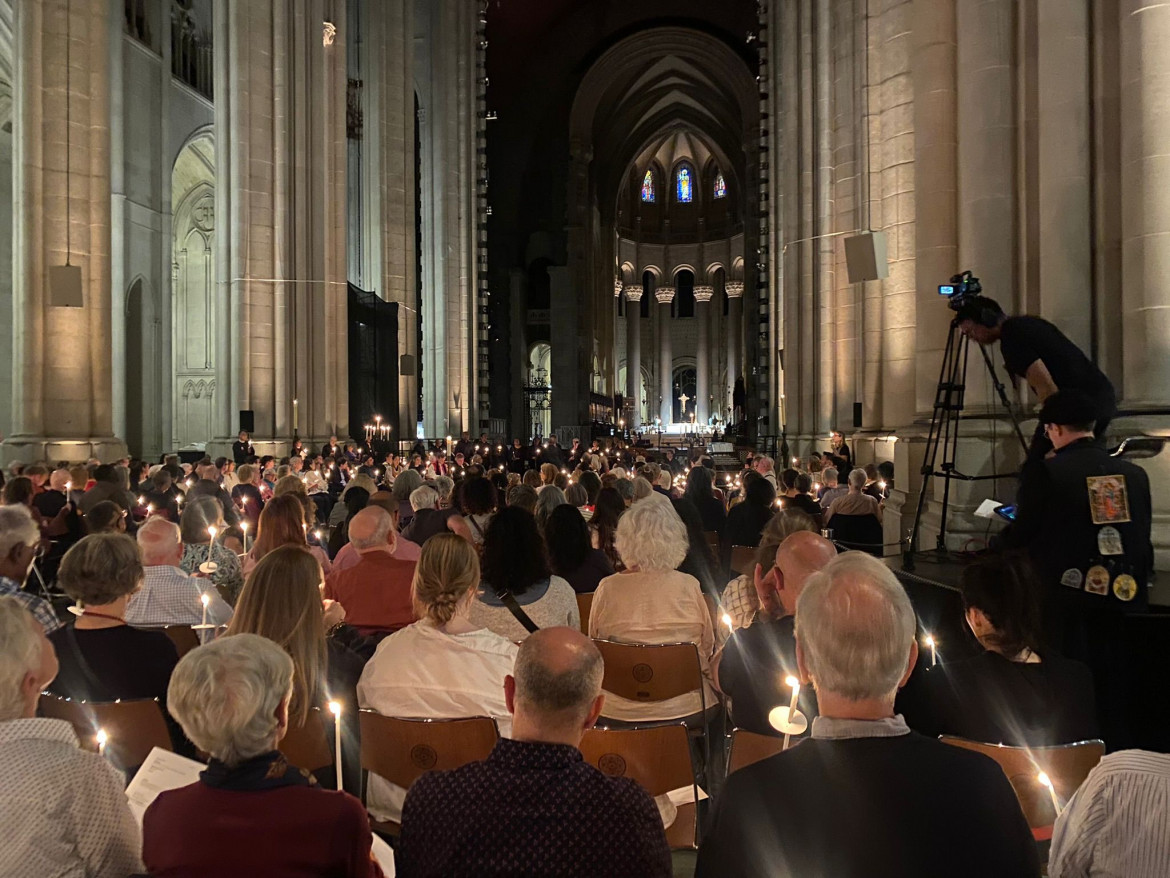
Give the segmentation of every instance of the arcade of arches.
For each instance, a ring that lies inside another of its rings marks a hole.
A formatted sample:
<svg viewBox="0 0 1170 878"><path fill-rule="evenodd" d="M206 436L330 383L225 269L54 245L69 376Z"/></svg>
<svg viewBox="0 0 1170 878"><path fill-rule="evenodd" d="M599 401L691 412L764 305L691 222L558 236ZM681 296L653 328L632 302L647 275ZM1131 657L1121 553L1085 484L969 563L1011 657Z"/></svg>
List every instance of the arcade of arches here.
<svg viewBox="0 0 1170 878"><path fill-rule="evenodd" d="M971 268L1008 311L1053 319L1114 381L1122 405L1113 436L1170 432L1170 286L1166 281L1170 190L1148 183L1163 165L1169 122L1156 97L1170 66L1159 38L1170 26L1170 7L1129 0L1060 5L1039 0L638 0L289 0L283 4L213 0L0 0L0 235L14 244L0 255L0 300L13 330L0 336L2 461L157 455L180 448L223 452L247 415L261 451L353 433L376 405L398 440L484 429L498 436L585 436L623 421L633 428L734 427L751 442L811 452L837 427L853 437L859 462L892 459L899 477L885 517L887 542L898 542L918 497L922 449L951 314L933 291L957 270ZM988 379L980 373L969 387L958 468L974 476L1010 472L1017 463ZM885 263L872 279L851 282L844 240L870 230L885 242ZM1161 559L1170 542L1170 463L1146 461L1155 484L1155 542ZM986 495L1011 488L994 480L956 486L958 542L985 527L969 514ZM348 316L365 294L384 304L373 327ZM362 367L353 339L369 337L391 355ZM79 299L60 282L79 269ZM1017 388L1015 400L1027 413L1034 400Z"/></svg>

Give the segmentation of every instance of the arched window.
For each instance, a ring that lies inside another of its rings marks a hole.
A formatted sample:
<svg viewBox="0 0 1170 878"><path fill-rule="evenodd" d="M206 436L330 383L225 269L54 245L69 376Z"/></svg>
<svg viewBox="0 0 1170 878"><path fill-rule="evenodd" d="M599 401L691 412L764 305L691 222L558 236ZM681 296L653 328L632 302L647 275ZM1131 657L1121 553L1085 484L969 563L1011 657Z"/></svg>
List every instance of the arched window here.
<svg viewBox="0 0 1170 878"><path fill-rule="evenodd" d="M651 170L647 168L643 181L641 189L641 201L652 203L655 201L655 192L653 174Z"/></svg>
<svg viewBox="0 0 1170 878"><path fill-rule="evenodd" d="M688 165L684 164L678 168L676 176L677 188L677 201L685 203L693 202L693 173Z"/></svg>
<svg viewBox="0 0 1170 878"><path fill-rule="evenodd" d="M721 172L717 172L713 188L713 195L716 199L726 197L727 192L725 180Z"/></svg>

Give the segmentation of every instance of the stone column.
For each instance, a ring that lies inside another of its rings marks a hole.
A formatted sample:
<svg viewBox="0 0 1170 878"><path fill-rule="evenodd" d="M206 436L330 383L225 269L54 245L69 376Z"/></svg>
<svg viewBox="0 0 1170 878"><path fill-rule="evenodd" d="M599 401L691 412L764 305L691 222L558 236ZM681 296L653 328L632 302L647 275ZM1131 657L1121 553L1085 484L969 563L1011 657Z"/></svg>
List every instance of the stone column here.
<svg viewBox="0 0 1170 878"><path fill-rule="evenodd" d="M68 6L46 0L22 0L16 5L13 224L16 231L13 252L13 287L12 430L0 453L3 461L43 459L114 459L125 454L125 445L113 435L112 412L111 271L111 210L108 4L102 0L75 0ZM49 271L65 264L80 267L81 307L54 305Z"/></svg>
<svg viewBox="0 0 1170 878"><path fill-rule="evenodd" d="M727 382L727 398L729 406L734 407L734 390L736 379L740 377L742 366L742 346L743 326L742 303L744 284L740 281L727 281L725 287L729 302L729 311L727 323L727 355L728 359ZM731 417L734 421L734 410Z"/></svg>
<svg viewBox="0 0 1170 878"><path fill-rule="evenodd" d="M696 419L699 424L705 424L710 413L709 396L709 340L708 335L710 315L709 304L713 296L714 290L712 286L702 285L694 287L695 313L697 324L696 371Z"/></svg>
<svg viewBox="0 0 1170 878"><path fill-rule="evenodd" d="M640 392L640 366L641 350L640 301L643 294L643 287L638 284L627 284L624 288L626 299L627 333L627 366L626 397L634 402L628 426L631 430L641 427Z"/></svg>
<svg viewBox="0 0 1170 878"><path fill-rule="evenodd" d="M671 306L676 290L671 286L662 286L655 289L655 296L658 303L659 345L658 371L659 401L659 416L664 427L672 422L673 371L673 362L671 333L672 327Z"/></svg>
<svg viewBox="0 0 1170 878"><path fill-rule="evenodd" d="M1170 398L1170 264L1170 190L1163 182L1170 167L1166 146L1170 133L1170 121L1165 96L1170 84L1170 58L1166 53L1166 42L1170 35L1170 4L1128 0L1121 4L1121 115L1123 326L1123 408L1162 405Z"/></svg>

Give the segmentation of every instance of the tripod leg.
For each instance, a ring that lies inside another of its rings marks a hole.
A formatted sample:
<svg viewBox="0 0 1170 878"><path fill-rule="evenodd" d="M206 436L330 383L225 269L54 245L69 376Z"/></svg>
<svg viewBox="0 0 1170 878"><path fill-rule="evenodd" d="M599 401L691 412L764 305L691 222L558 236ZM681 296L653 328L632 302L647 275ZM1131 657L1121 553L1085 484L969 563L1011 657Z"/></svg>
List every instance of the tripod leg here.
<svg viewBox="0 0 1170 878"><path fill-rule="evenodd" d="M1025 439L1017 416L1006 393L1005 385L999 379L992 360L986 349L980 345L980 351L1000 400L1011 420L1016 434L1020 442L1023 455L1027 457L1029 450L1029 446Z"/></svg>

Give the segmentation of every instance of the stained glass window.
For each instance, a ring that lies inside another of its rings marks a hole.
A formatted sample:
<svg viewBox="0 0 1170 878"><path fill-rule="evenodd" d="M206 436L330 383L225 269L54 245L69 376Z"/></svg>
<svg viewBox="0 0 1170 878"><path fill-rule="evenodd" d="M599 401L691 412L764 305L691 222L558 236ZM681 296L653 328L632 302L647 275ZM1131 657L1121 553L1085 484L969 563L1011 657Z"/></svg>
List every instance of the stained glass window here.
<svg viewBox="0 0 1170 878"><path fill-rule="evenodd" d="M692 173L690 169L687 165L682 165L677 172L677 200L680 202L691 202L693 199L693 188Z"/></svg>
<svg viewBox="0 0 1170 878"><path fill-rule="evenodd" d="M654 202L655 198L654 183L652 171L648 169L645 174L642 185L641 192L641 200L644 202Z"/></svg>
<svg viewBox="0 0 1170 878"><path fill-rule="evenodd" d="M714 198L721 198L725 197L727 193L725 181L721 172L718 172L714 184Z"/></svg>

